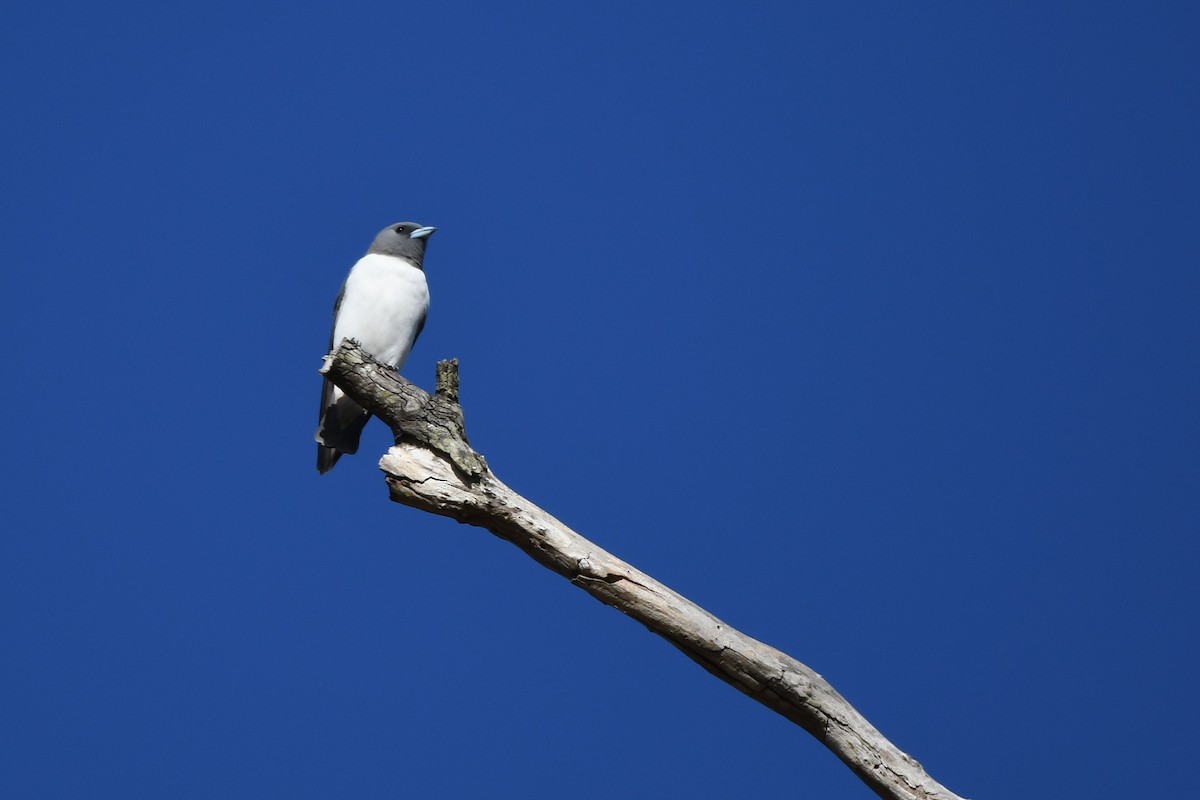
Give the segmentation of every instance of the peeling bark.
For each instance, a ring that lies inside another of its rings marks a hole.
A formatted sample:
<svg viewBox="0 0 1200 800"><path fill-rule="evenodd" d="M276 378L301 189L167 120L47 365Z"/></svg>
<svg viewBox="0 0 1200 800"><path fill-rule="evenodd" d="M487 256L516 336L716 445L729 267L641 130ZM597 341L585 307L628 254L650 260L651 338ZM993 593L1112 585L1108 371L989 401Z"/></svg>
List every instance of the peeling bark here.
<svg viewBox="0 0 1200 800"><path fill-rule="evenodd" d="M436 394L430 395L374 360L355 343L345 340L321 371L357 402L392 428L397 442L380 461L393 501L489 530L604 603L641 622L715 676L804 728L835 754L880 797L898 800L962 800L927 775L917 761L895 747L817 673L789 656L736 630L674 591L592 543L499 481L466 440L463 414L458 401L457 361L438 362Z"/></svg>

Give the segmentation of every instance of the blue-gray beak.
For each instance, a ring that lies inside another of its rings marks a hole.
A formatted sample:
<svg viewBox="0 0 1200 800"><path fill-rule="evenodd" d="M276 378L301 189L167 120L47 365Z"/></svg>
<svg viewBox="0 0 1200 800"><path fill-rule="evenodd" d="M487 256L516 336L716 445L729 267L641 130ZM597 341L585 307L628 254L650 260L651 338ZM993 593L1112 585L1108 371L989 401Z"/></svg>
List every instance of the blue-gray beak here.
<svg viewBox="0 0 1200 800"><path fill-rule="evenodd" d="M436 227L430 226L425 226L417 229L410 234L410 238L415 239L421 239L429 236L437 230Z"/></svg>

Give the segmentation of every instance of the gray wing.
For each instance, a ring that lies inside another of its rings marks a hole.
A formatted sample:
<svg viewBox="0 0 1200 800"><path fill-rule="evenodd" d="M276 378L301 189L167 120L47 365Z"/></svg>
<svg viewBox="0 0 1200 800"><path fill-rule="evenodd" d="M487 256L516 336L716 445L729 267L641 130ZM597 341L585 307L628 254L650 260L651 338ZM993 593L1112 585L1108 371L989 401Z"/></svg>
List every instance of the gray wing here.
<svg viewBox="0 0 1200 800"><path fill-rule="evenodd" d="M428 315L428 307L425 312L421 317L416 327L416 331L413 337L413 344L414 346L423 329Z"/></svg>
<svg viewBox="0 0 1200 800"><path fill-rule="evenodd" d="M334 386L327 378L323 383L318 427L315 437L318 444L317 466L320 473L324 474L332 468L343 453L355 453L358 448L361 433L371 415L347 397L341 397L335 402L333 396ZM334 347L333 337L339 311L345 292L344 283L334 305L334 322L331 328L329 349L331 353Z"/></svg>
<svg viewBox="0 0 1200 800"><path fill-rule="evenodd" d="M344 282L335 301L333 313L333 321L331 326L330 337L329 352L332 352L334 345L333 338L336 328L337 320L346 290L346 282Z"/></svg>

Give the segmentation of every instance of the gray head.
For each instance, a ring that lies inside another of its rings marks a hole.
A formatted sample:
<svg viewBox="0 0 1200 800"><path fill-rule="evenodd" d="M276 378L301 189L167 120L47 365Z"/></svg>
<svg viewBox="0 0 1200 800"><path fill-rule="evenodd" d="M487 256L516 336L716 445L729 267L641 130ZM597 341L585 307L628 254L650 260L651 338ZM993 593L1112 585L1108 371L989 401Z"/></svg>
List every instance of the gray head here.
<svg viewBox="0 0 1200 800"><path fill-rule="evenodd" d="M422 262L427 239L437 228L410 222L402 222L388 226L379 232L368 250L368 254L381 254L405 258L419 268L423 268Z"/></svg>

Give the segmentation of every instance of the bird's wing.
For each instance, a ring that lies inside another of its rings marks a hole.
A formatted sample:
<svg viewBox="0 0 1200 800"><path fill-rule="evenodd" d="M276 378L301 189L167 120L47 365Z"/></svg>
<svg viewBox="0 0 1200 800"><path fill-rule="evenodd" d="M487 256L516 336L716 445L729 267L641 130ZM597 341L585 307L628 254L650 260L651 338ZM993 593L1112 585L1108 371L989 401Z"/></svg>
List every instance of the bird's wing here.
<svg viewBox="0 0 1200 800"><path fill-rule="evenodd" d="M422 314L416 326L416 327L412 342L414 346L422 331L426 321L428 313L428 306L426 306L425 310Z"/></svg>
<svg viewBox="0 0 1200 800"><path fill-rule="evenodd" d="M332 353L336 343L332 340L336 329L338 316L346 290L346 282L344 282L335 301L330 337L329 352Z"/></svg>

